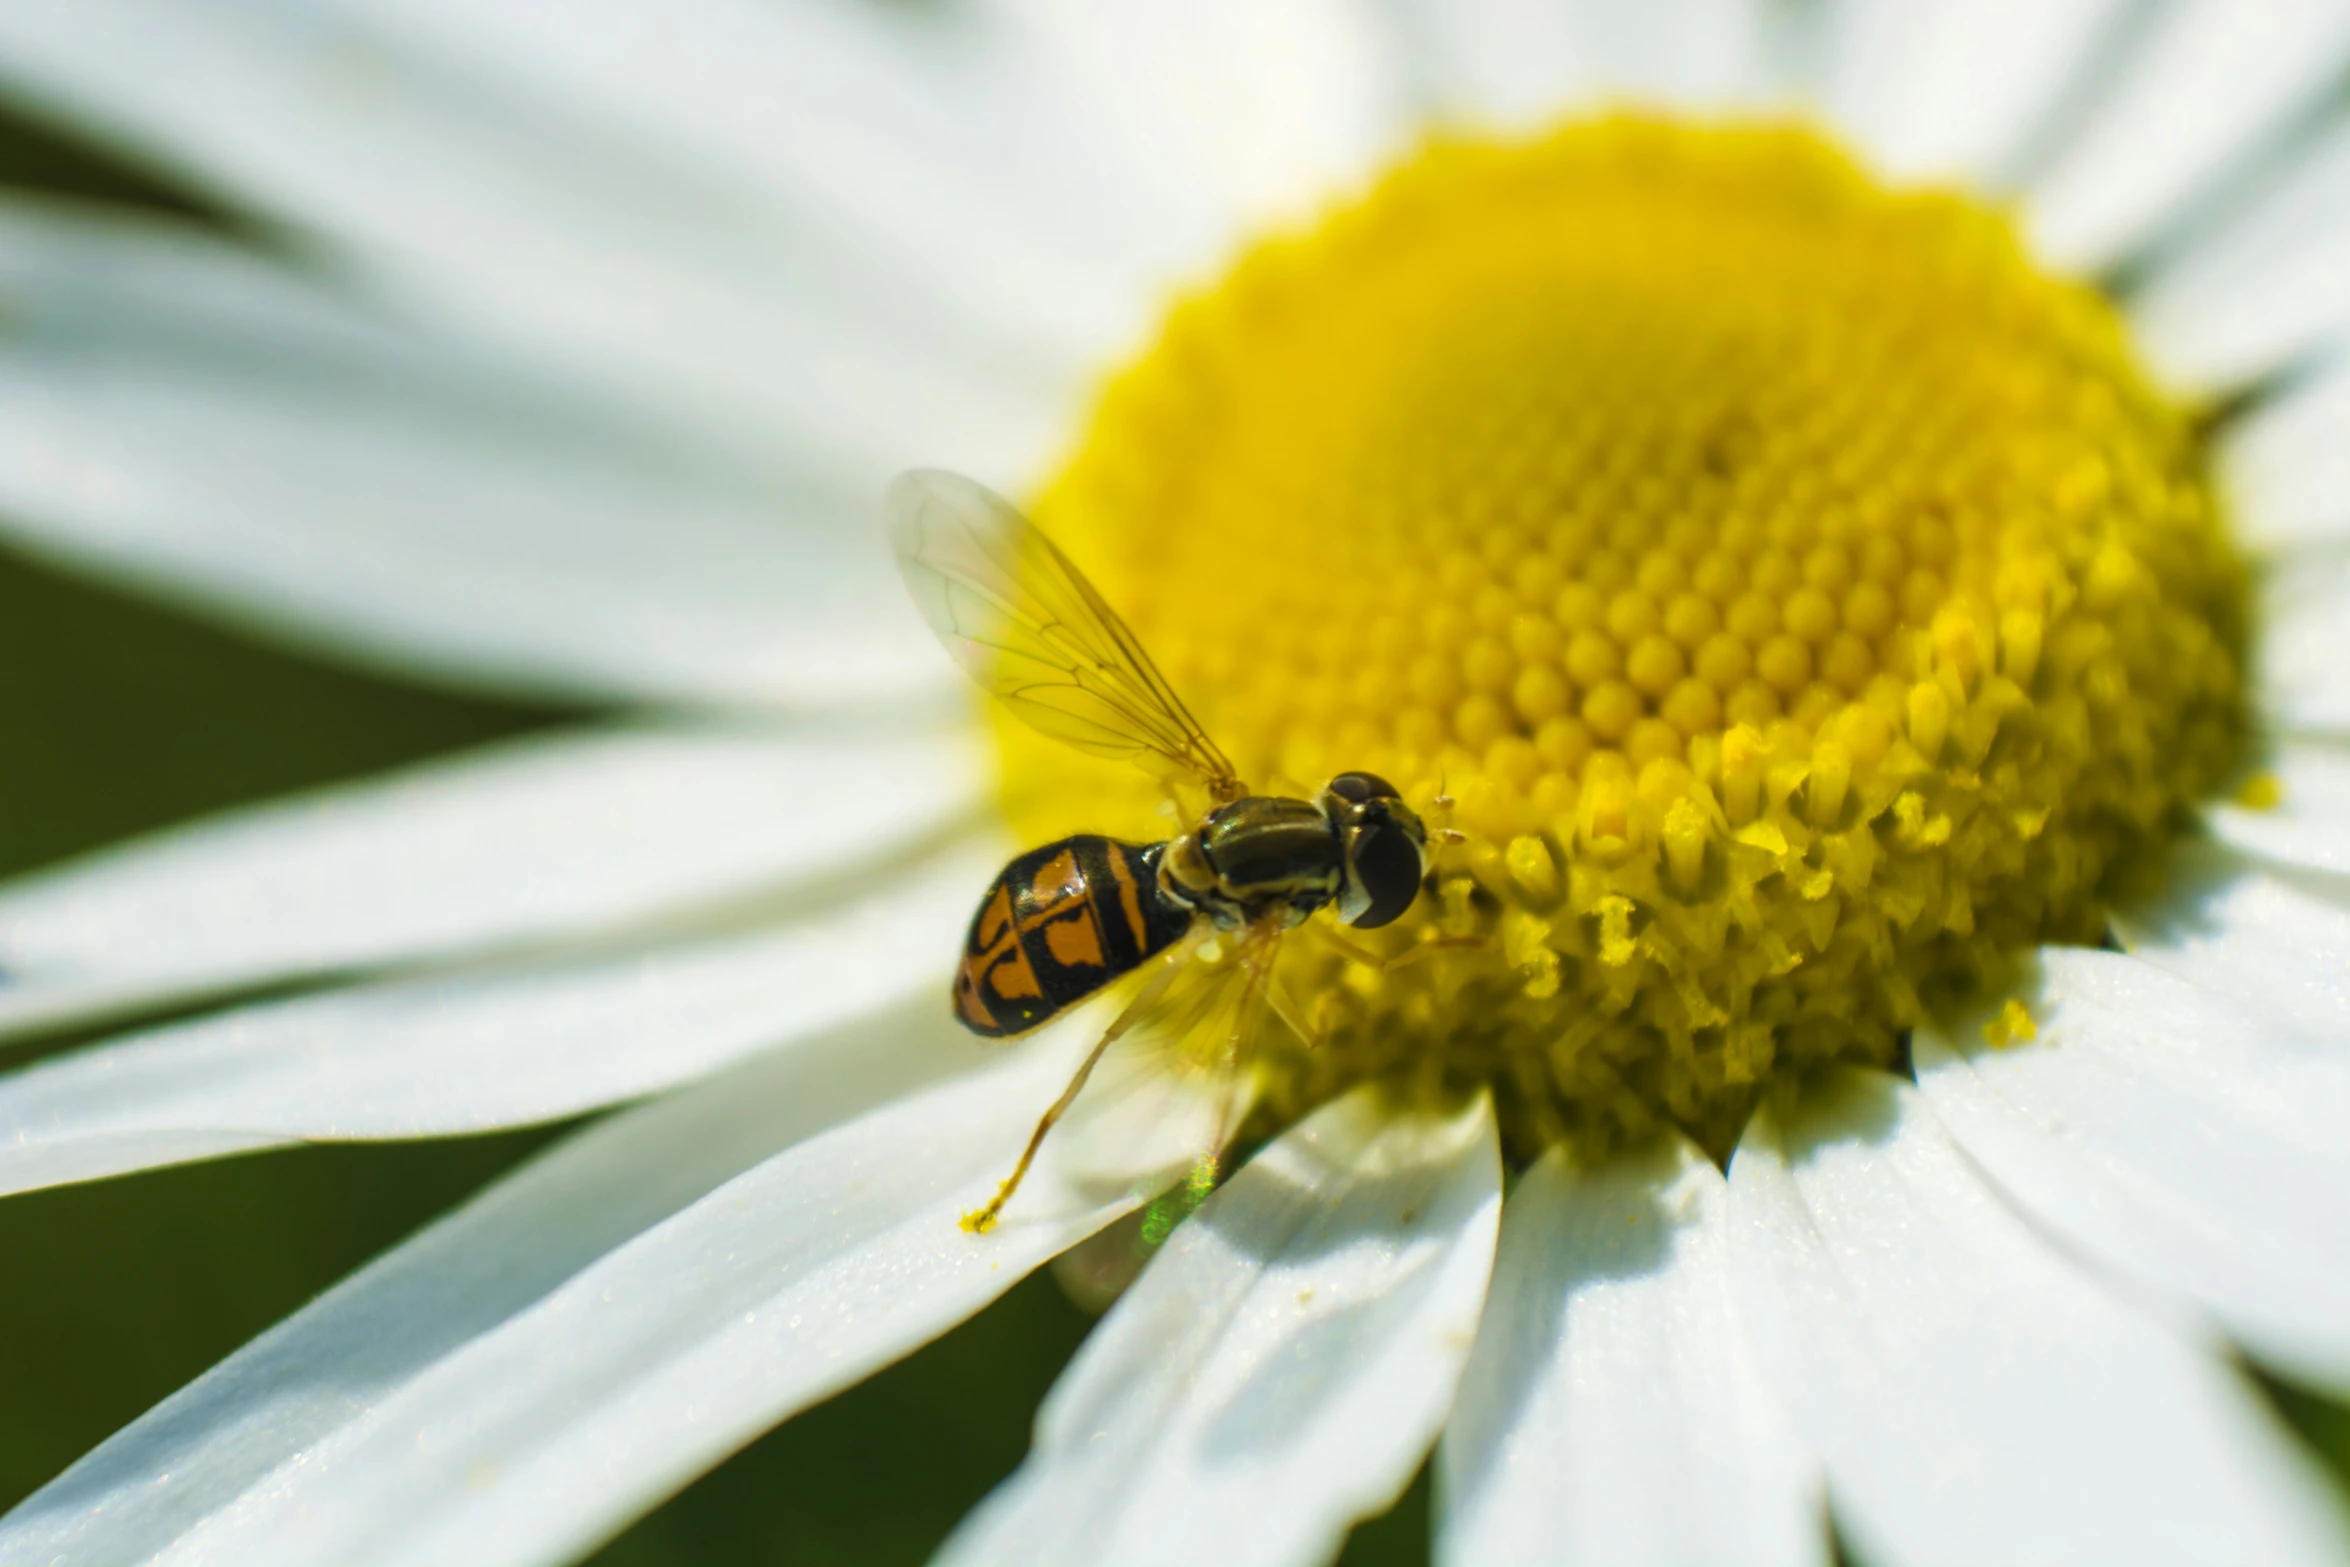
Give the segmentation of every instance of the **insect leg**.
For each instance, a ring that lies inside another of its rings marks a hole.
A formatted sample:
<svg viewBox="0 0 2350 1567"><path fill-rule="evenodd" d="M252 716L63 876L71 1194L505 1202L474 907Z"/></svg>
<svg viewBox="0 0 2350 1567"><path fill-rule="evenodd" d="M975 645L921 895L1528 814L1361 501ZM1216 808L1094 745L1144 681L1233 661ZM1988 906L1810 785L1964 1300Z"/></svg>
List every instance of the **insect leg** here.
<svg viewBox="0 0 2350 1567"><path fill-rule="evenodd" d="M1276 978L1268 982L1267 999L1272 1011L1309 1049L1318 1048L1322 1041L1322 1032L1310 1022L1296 1000Z"/></svg>
<svg viewBox="0 0 2350 1567"><path fill-rule="evenodd" d="M1273 963L1279 949L1280 928L1267 924L1252 929L1238 959L1244 975L1225 1049L1221 1093L1214 1134L1207 1151L1196 1161L1187 1183L1187 1194L1194 1205L1214 1188L1226 1150L1237 1134L1242 1109L1243 1052L1256 1023L1260 1008L1270 995Z"/></svg>
<svg viewBox="0 0 2350 1567"><path fill-rule="evenodd" d="M1048 1133L1074 1102L1107 1049L1128 1031L1162 998L1190 949L1188 942L1170 951L1131 1002L1119 1013L1081 1063L1061 1095L1043 1114L1013 1169L992 1199L983 1207L962 1216L961 1227L972 1234L983 1234L992 1229L1001 1211L1022 1182Z"/></svg>
<svg viewBox="0 0 2350 1567"><path fill-rule="evenodd" d="M1442 950L1475 948L1489 945L1491 937L1481 935L1435 937L1418 943L1391 957L1386 957L1332 932L1325 932L1325 940L1347 959L1380 972L1392 972Z"/></svg>

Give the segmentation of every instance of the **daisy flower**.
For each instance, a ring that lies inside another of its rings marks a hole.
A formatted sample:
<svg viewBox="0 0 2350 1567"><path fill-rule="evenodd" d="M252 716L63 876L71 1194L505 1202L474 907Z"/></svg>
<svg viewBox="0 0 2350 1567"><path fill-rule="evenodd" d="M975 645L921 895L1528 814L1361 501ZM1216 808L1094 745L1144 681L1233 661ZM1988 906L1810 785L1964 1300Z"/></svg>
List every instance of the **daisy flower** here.
<svg viewBox="0 0 2350 1567"><path fill-rule="evenodd" d="M296 1141L449 1135L616 1108L338 1286L116 1435L0 1522L4 1561L554 1562L578 1556L755 1435L946 1331L1058 1254L1114 1271L1161 1231L1213 1116L1149 1050L1110 1063L993 1231L963 1231L1103 1021L1090 1011L1008 1048L971 1040L945 1003L973 904L1011 851L1078 830L1166 838L1153 784L979 712L901 594L876 523L893 472L947 465L1031 504L1258 788L1304 795L1342 769L1377 771L1448 836L1410 915L1360 938L1319 917L1287 938L1279 972L1304 1017L1251 1040L1251 1157L1166 1238L1046 1400L1030 1457L943 1548L948 1562L1321 1561L1435 1452L1439 1561L1877 1563L2350 1560L2345 1504L2243 1368L2333 1399L2350 1393L2350 765L2350 477L2348 8L2337 0L1197 3L598 0L20 0L0 11L0 86L259 218L270 248L13 197L0 210L0 514L18 545L321 652L435 680L599 703L609 719L137 841L0 890L0 1025L139 1025L0 1078L0 1181L16 1191Z"/></svg>

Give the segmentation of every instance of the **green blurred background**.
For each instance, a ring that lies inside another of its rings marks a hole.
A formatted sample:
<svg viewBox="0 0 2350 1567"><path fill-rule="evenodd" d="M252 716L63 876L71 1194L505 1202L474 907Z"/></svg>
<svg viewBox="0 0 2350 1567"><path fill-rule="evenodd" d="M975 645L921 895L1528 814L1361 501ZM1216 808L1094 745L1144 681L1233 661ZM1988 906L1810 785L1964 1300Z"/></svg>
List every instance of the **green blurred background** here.
<svg viewBox="0 0 2350 1567"><path fill-rule="evenodd" d="M111 1433L363 1262L422 1225L563 1131L558 1129L403 1145L344 1145L267 1153L0 1200L0 1507L14 1504ZM128 834L285 791L341 780L570 716L408 688L301 660L47 569L0 546L0 876L32 869ZM761 1441L607 1547L596 1560L611 1567L736 1563L920 1563L969 1507L1020 1462L1035 1407L1089 1324L1041 1274L964 1329ZM192 221L238 231L239 222L0 101L0 186L35 187L179 211ZM1349 1564L1425 1561L1425 1481L1390 1517L1357 1532ZM5 1067L74 1042L49 1038L5 1049Z"/></svg>
<svg viewBox="0 0 2350 1567"><path fill-rule="evenodd" d="M564 1130L407 1145L319 1147L245 1157L0 1201L0 1507L14 1503L112 1432L355 1267L431 1219ZM569 716L407 688L304 661L50 571L0 548L0 875L23 872L121 836L243 801L356 776ZM867 1566L921 1562L967 1509L1020 1461L1035 1406L1084 1333L1088 1321L1040 1274L964 1329L763 1439L612 1543L595 1559L606 1567L783 1562ZM192 221L238 230L238 221L0 102L0 186L32 186L180 211ZM1355 1532L1346 1567L1425 1562L1428 1507L1425 1474L1393 1513ZM2281 1409L2350 1477L2350 1413L2274 1389ZM8 1049L2 1067L72 1042L54 1038Z"/></svg>

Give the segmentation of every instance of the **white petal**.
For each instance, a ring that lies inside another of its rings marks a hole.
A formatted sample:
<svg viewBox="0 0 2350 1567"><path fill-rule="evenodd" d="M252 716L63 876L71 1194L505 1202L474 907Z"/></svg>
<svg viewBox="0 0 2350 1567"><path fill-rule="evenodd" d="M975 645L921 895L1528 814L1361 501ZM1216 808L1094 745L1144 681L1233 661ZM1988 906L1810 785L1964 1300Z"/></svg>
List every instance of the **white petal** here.
<svg viewBox="0 0 2350 1567"><path fill-rule="evenodd" d="M1508 130L1532 130L1558 118L1563 106L1596 92L1595 65L1582 38L1577 6L1506 0L1386 0L1421 91L1444 116Z"/></svg>
<svg viewBox="0 0 2350 1567"><path fill-rule="evenodd" d="M2078 136L2031 188L2030 225L2038 250L2059 266L2085 270L2110 266L2146 242L2191 199L2325 90L2350 52L2350 7L2339 0L2184 0L2157 16L2112 89L2095 105Z"/></svg>
<svg viewBox="0 0 2350 1567"><path fill-rule="evenodd" d="M966 812L979 796L980 764L967 734L645 727L528 739L367 782L250 808L129 843L0 889L0 1027L20 1027L289 976L552 939L649 921L690 906L778 891L900 851Z"/></svg>
<svg viewBox="0 0 2350 1567"><path fill-rule="evenodd" d="M1575 111L1580 100L1645 102L1716 111L1763 96L1770 68L1767 8L1750 0L1664 0L1629 6L1606 0L1386 0L1428 95L1448 117L1509 129L1537 129Z"/></svg>
<svg viewBox="0 0 2350 1567"><path fill-rule="evenodd" d="M1515 1185L1503 1213L1498 1262L1474 1350L1440 1449L1438 1561L1458 1567L1588 1563L1596 1567L1827 1563L1829 1550L1817 1467L1758 1376L1733 1306L1727 1247L1727 1188L1720 1174L1695 1147L1675 1134L1586 1171L1554 1150Z"/></svg>
<svg viewBox="0 0 2350 1567"><path fill-rule="evenodd" d="M1600 91L1613 98L1718 113L1760 98L1769 84L1771 6L1754 0L1664 0L1630 7L1607 0L1577 0L1574 6Z"/></svg>
<svg viewBox="0 0 2350 1567"><path fill-rule="evenodd" d="M2257 1396L2212 1348L2173 1334L2065 1262L1981 1183L1907 1084L1849 1068L1818 1086L1790 1122L1769 1108L1753 1120L1731 1166L1732 1255L1741 1308L1766 1373L1825 1462L1832 1510L1855 1554L1882 1567L1916 1564L2312 1563L2350 1560L2338 1503Z"/></svg>
<svg viewBox="0 0 2350 1567"><path fill-rule="evenodd" d="M2104 46L2127 0L1848 0L1834 10L1823 97L1830 118L1885 175L1898 180L1955 179L1996 186L2011 177L2061 100Z"/></svg>
<svg viewBox="0 0 2350 1567"><path fill-rule="evenodd" d="M2230 848L2283 866L2334 874L2350 874L2350 755L2324 744L2286 741L2273 746L2265 760L2279 791L2278 804L2262 810L2231 803L2207 804L2204 813L2211 835Z"/></svg>
<svg viewBox="0 0 2350 1567"><path fill-rule="evenodd" d="M2316 1046L2206 990L2122 954L2048 948L2038 977L2018 989L2038 1025L2036 1042L1994 1050L1983 1041L1986 1012L1916 1033L1919 1085L1959 1146L2039 1221L2094 1257L2202 1305L2245 1350L2291 1376L2350 1392L2350 1151L2341 1134L2350 1121L2350 1056L2335 1043Z"/></svg>
<svg viewBox="0 0 2350 1567"><path fill-rule="evenodd" d="M818 0L778 5L748 0L677 0L654 9L620 0L580 0L551 28L538 0L338 0L345 13L557 106L580 124L624 124L700 166L724 168L804 222L809 243L853 251L917 298L947 301L965 317L1086 360L1132 336L1176 262L1197 262L1175 201L1151 183L1147 164L1106 158L1098 139L1033 52L1018 49L1012 30L917 12Z"/></svg>
<svg viewBox="0 0 2350 1567"><path fill-rule="evenodd" d="M2223 432L2215 450L2219 472L2240 537L2251 547L2271 549L2330 544L2350 537L2350 439L2350 358L2337 358L2321 371L2255 407Z"/></svg>
<svg viewBox="0 0 2350 1567"><path fill-rule="evenodd" d="M2131 954L2199 986L2214 990L2313 1038L2350 1044L2350 884L2318 874L2272 870L2216 844L2187 842L2166 850L2164 892L2153 904L2114 911L2113 922Z"/></svg>
<svg viewBox="0 0 2350 1567"><path fill-rule="evenodd" d="M2130 301L2129 312L2142 347L2158 374L2174 385L2200 390L2236 388L2287 367L2350 325L2350 122L2344 122L2292 159L2245 208L2188 239L2178 254L2156 269Z"/></svg>
<svg viewBox="0 0 2350 1567"><path fill-rule="evenodd" d="M20 544L348 656L526 694L786 705L929 689L945 667L916 628L873 530L879 491L817 490L697 452L363 312L263 261L159 225L86 219L0 202L0 276L12 328L0 340L0 523Z"/></svg>
<svg viewBox="0 0 2350 1567"><path fill-rule="evenodd" d="M1029 1461L968 1520L942 1553L942 1563L1307 1564L1330 1559L1353 1520L1380 1509L1403 1489L1441 1422L1467 1350L1491 1262L1500 1203L1498 1145L1489 1105L1482 1099L1449 1120L1386 1110L1363 1089L1316 1113L1267 1148L1186 1222L1088 1341L1045 1403Z"/></svg>
<svg viewBox="0 0 2350 1567"><path fill-rule="evenodd" d="M743 935L359 986L288 1001L258 1004L51 1058L0 1080L0 1194L104 1176L234 1150L286 1143L452 1135L556 1119L704 1077L750 1054L797 1043L892 1005L945 1010L948 968L977 896L1004 857L991 843L910 876L890 876L873 893Z"/></svg>
<svg viewBox="0 0 2350 1567"><path fill-rule="evenodd" d="M852 1383L969 1316L1059 1249L1128 1208L1190 1157L1138 1149L1130 1183L1072 1185L1049 1160L991 1236L967 1236L956 1219L988 1194L1088 1036L1067 1031L1025 1044L985 1069L869 1109L904 1084L980 1055L943 1016L912 1038L852 1029L827 1050L774 1057L591 1129L340 1286L129 1428L19 1508L0 1531L0 1559L272 1563L546 1563L571 1559L767 1426Z"/></svg>
<svg viewBox="0 0 2350 1567"><path fill-rule="evenodd" d="M2254 660L2261 714L2283 731L2350 732L2350 726L2350 620L2350 557L2336 551L2314 551L2274 560L2258 581L2260 617L2254 621L2258 642Z"/></svg>
<svg viewBox="0 0 2350 1567"><path fill-rule="evenodd" d="M622 123L568 114L363 20L304 7L241 3L190 11L167 0L27 0L0 10L0 72L22 93L242 197L299 230L323 236L377 284L648 409L722 425L747 446L784 447L820 470L872 489L917 460L964 465L994 455L1025 476L1059 443L1086 368L1052 346L1018 342L909 286L871 258L826 251L821 228L780 209L720 169L628 137Z"/></svg>
<svg viewBox="0 0 2350 1567"><path fill-rule="evenodd" d="M1084 133L1101 155L1195 213L1203 236L1198 260L1213 263L1244 234L1311 217L1336 195L1365 183L1406 134L1406 100L1381 30L1349 0L1297 0L1270 6L1251 0L1194 0L1178 9L1099 5L1087 0L994 0L985 9L999 24L1021 29L1020 42L1067 92Z"/></svg>
<svg viewBox="0 0 2350 1567"><path fill-rule="evenodd" d="M846 1029L824 1049L773 1056L675 1096L616 1115L564 1141L357 1273L119 1433L0 1521L0 1558L143 1561L212 1513L228 1508L283 1464L353 1420L446 1355L527 1311L583 1268L780 1151L972 1061L938 1030L916 1032L893 1026Z"/></svg>

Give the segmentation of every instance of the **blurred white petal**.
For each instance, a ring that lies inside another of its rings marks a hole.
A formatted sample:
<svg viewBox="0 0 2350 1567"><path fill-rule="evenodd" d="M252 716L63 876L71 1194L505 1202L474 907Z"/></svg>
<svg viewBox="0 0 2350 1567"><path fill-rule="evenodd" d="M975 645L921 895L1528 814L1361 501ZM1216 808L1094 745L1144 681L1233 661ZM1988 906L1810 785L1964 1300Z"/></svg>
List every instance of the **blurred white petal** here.
<svg viewBox="0 0 2350 1567"><path fill-rule="evenodd" d="M2061 268L2090 271L2124 261L2220 176L2327 90L2350 54L2350 5L2340 0L2182 0L2157 14L2116 81L2085 115L2077 136L2031 187L2028 222L2038 251Z"/></svg>
<svg viewBox="0 0 2350 1567"><path fill-rule="evenodd" d="M2350 754L2323 743L2283 742L2273 747L2266 760L2281 797L2275 806L2259 809L2222 801L2206 805L2204 815L2212 836L2235 850L2284 866L2331 874L2350 874Z"/></svg>
<svg viewBox="0 0 2350 1567"><path fill-rule="evenodd" d="M0 1557L271 1563L548 1563L570 1560L757 1433L942 1333L1183 1168L1191 1149L1137 1148L1124 1181L1073 1187L1048 1160L991 1236L964 1234L957 1217L989 1195L1088 1036L1066 1029L1022 1045L990 1066L868 1110L895 1089L979 1054L942 1014L905 1040L853 1029L833 1048L769 1058L586 1132L323 1297L110 1441L0 1525Z"/></svg>
<svg viewBox="0 0 2350 1567"><path fill-rule="evenodd" d="M2350 121L2344 121L2298 155L2244 209L2192 235L2133 295L2129 307L2138 343L2156 373L2171 384L2199 391L2235 389L2291 365L2350 327Z"/></svg>
<svg viewBox="0 0 2350 1567"><path fill-rule="evenodd" d="M2338 357L2307 379L2260 403L2224 429L2214 446L2219 478L2240 537L2256 550L2330 544L2350 538L2350 446L2341 433L2350 427L2350 357Z"/></svg>
<svg viewBox="0 0 2350 1567"><path fill-rule="evenodd" d="M2259 617L2254 623L2255 709L2267 722L2286 732L2350 733L2350 681L2343 676L2350 667L2350 553L2313 551L2270 562L2257 583Z"/></svg>
<svg viewBox="0 0 2350 1567"><path fill-rule="evenodd" d="M1435 110L1448 118L1510 130L1534 130L1556 118L1561 104L1589 92L1595 67L1580 31L1578 6L1565 3L1532 3L1520 0L1384 0L1420 89Z"/></svg>
<svg viewBox="0 0 2350 1567"><path fill-rule="evenodd" d="M2010 178L2063 99L2093 70L2129 0L1846 0L1832 10L1822 95L1829 120L1881 174L1896 180L1954 179L1998 188Z"/></svg>
<svg viewBox="0 0 2350 1567"><path fill-rule="evenodd" d="M2036 980L2018 988L2038 1027L2035 1042L1994 1050L1981 1034L1987 1012L1916 1033L1918 1083L1956 1143L2038 1221L2090 1255L2201 1305L2240 1347L2288 1376L2350 1393L2350 1143L2350 1056L2336 1044L2314 1044L2209 992L2125 955L2076 949L2045 949Z"/></svg>
<svg viewBox="0 0 2350 1567"><path fill-rule="evenodd" d="M1390 1110L1365 1088L1313 1114L1265 1149L1182 1226L1086 1343L1041 1410L1029 1461L970 1518L941 1555L943 1563L1308 1564L1329 1560L1352 1522L1388 1504L1406 1485L1445 1416L1485 1291L1500 1205L1498 1139L1484 1098L1450 1119Z"/></svg>
<svg viewBox="0 0 2350 1567"><path fill-rule="evenodd" d="M876 890L747 934L370 984L252 1006L90 1047L0 1078L0 1193L94 1178L241 1149L295 1142L453 1135L552 1120L702 1078L750 1054L801 1042L898 1003L945 1011L949 973L977 893L1004 859L991 842L916 873L877 878Z"/></svg>
<svg viewBox="0 0 2350 1567"><path fill-rule="evenodd" d="M2310 1564L2350 1560L2339 1500L2215 1346L2180 1337L2091 1280L2012 1213L1960 1156L1914 1089L1882 1074L1844 1069L1817 1085L1789 1123L1768 1106L1753 1119L1731 1165L1732 1255L1741 1308L1765 1372L1824 1461L1837 1528L1876 1567L2101 1562Z"/></svg>
<svg viewBox="0 0 2350 1567"><path fill-rule="evenodd" d="M1602 98L1661 105L1702 114L1719 114L1751 104L1766 92L1772 64L1769 32L1774 8L1765 0L1661 0L1631 7L1608 0L1568 0L1592 69L1592 86Z"/></svg>
<svg viewBox="0 0 2350 1567"><path fill-rule="evenodd" d="M1690 1563L1798 1567L1830 1561L1818 1470L1757 1374L1733 1305L1727 1246L1727 1188L1721 1175L1688 1140L1674 1133L1587 1170L1554 1149L1514 1186L1504 1210L1497 1267L1476 1342L1440 1451L1438 1561L1454 1567L1669 1567Z"/></svg>
<svg viewBox="0 0 2350 1567"><path fill-rule="evenodd" d="M581 124L626 125L687 161L726 170L803 224L799 244L860 259L915 301L946 303L963 318L1085 364L1139 334L1174 266L1220 259L1187 251L1181 216L1141 165L1108 158L1057 82L1009 43L1011 30L964 18L836 0L674 0L654 8L626 0L584 0L563 7L560 27L537 0L338 0L338 9L436 56L513 83L517 92Z"/></svg>
<svg viewBox="0 0 2350 1567"><path fill-rule="evenodd" d="M2350 1046L2350 883L2315 873L2289 873L2265 867L2217 844L2193 842L2176 845L2165 855L2163 893L2150 904L2115 910L2112 921L2132 955L2200 986L2220 992L2313 1038Z"/></svg>
<svg viewBox="0 0 2350 1567"><path fill-rule="evenodd" d="M1193 265L1220 265L1234 248L1270 228L1316 216L1331 200L1366 184L1408 135L1407 102L1386 35L1353 0L1294 0L1275 6L1252 0L1195 0L1179 8L1097 4L1090 0L988 0L983 11L1068 93L1074 133L1087 137L1088 150L1190 214L1200 236Z"/></svg>
<svg viewBox="0 0 2350 1567"><path fill-rule="evenodd" d="M347 657L524 694L781 705L930 690L945 668L907 610L876 533L878 493L809 489L689 450L579 400L358 309L277 265L177 229L0 202L0 286L10 314L0 341L0 526L25 546Z"/></svg>
<svg viewBox="0 0 2350 1567"><path fill-rule="evenodd" d="M1767 89L1770 68L1769 7L1754 0L1662 0L1631 6L1605 0L1384 0L1426 94L1446 117L1503 129L1536 131L1558 120L1579 99L1642 102L1713 112L1756 101Z"/></svg>
<svg viewBox="0 0 2350 1567"><path fill-rule="evenodd" d="M0 80L107 137L122 140L334 247L374 285L655 413L790 453L837 484L877 489L894 470L924 460L971 466L996 479L1029 476L1066 435L1087 370L1055 346L1024 343L901 285L867 259L827 254L794 219L724 172L641 141L599 116L548 106L363 19L247 0L189 9L166 0L25 0L0 10Z"/></svg>
<svg viewBox="0 0 2350 1567"><path fill-rule="evenodd" d="M646 727L534 737L343 787L271 802L140 839L0 888L0 1028L14 1028L286 977L561 938L646 922L691 906L779 891L908 849L969 811L981 796L981 764L968 733Z"/></svg>

